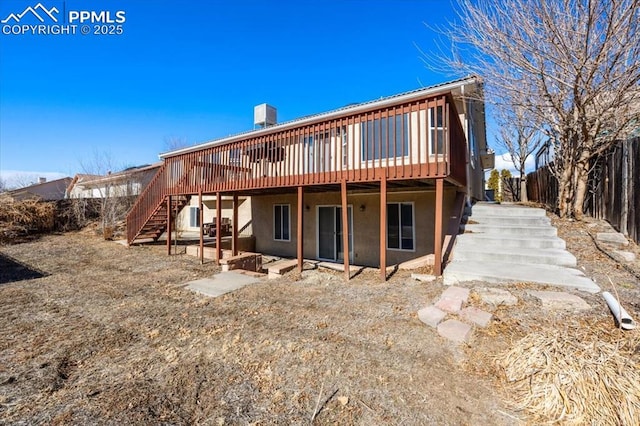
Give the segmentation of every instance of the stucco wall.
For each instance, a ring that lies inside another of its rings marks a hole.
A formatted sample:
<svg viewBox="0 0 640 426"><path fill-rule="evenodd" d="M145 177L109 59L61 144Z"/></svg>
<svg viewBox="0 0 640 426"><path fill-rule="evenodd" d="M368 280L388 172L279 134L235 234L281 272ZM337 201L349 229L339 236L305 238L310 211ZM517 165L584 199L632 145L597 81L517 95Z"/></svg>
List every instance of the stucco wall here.
<svg viewBox="0 0 640 426"><path fill-rule="evenodd" d="M256 251L267 254L291 257L296 257L297 237L297 198L295 194L252 197L253 231L256 238ZM368 266L379 267L380 198L379 194L349 194L347 201L352 207L354 243L354 264ZM414 202L415 238L415 251L387 250L387 264L391 265L433 252L433 242L435 207L435 191L422 191L418 192L388 193L387 202ZM341 205L340 192L328 193L304 194L304 208L303 249L305 258L317 259L317 205ZM287 242L273 240L273 204L289 204L291 213L291 240ZM446 228L455 196L454 190L446 189L443 212L444 222L443 227Z"/></svg>
<svg viewBox="0 0 640 426"><path fill-rule="evenodd" d="M241 235L252 235L252 222L251 197L239 197L238 202L238 212L239 230ZM190 200L189 205L185 206L179 214L178 223L181 230L198 231L200 227L190 227L190 207L198 207L198 195L193 195ZM216 214L216 200L215 196L203 196L203 203L204 223L214 222ZM221 213L223 218L228 218L232 221L233 213L233 204L232 197L224 196L222 199Z"/></svg>

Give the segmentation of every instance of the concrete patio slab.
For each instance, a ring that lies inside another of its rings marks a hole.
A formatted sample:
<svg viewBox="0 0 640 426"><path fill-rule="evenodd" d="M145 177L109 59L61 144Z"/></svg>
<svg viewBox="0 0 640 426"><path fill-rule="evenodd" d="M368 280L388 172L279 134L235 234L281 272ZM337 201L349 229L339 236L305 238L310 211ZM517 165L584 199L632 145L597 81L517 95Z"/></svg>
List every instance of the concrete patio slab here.
<svg viewBox="0 0 640 426"><path fill-rule="evenodd" d="M218 273L211 278L205 278L192 281L187 284L187 288L195 292L212 297L217 297L230 292L234 291L251 284L254 284L261 281L261 279L257 277L231 271Z"/></svg>

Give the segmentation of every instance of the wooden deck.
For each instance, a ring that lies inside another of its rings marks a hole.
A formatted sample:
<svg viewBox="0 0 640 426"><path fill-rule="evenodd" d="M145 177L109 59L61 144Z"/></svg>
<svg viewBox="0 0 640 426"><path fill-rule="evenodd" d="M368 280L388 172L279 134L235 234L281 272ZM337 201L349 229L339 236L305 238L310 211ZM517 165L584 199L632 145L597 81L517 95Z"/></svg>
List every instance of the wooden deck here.
<svg viewBox="0 0 640 426"><path fill-rule="evenodd" d="M127 216L127 240L131 243L154 223L163 222L165 229L170 227L169 214L177 214L176 210L162 205L173 206L171 199L198 194L233 195L235 200L240 195L255 195L268 192L297 192L301 201L304 191L341 190L345 204L347 187L367 186L383 194L385 202L387 188L407 182L431 183L441 204L444 182L462 188L467 184L467 141L451 93L416 95L409 99L401 97L382 106L374 101L369 108L345 109L336 113L303 119L169 153L164 158L164 164L139 198ZM442 213L442 205L436 205L436 216ZM381 264L385 264L385 252L381 249ZM385 220L384 209L381 203L381 217ZM166 218L158 217L158 212L165 212ZM442 223L436 232L442 232Z"/></svg>

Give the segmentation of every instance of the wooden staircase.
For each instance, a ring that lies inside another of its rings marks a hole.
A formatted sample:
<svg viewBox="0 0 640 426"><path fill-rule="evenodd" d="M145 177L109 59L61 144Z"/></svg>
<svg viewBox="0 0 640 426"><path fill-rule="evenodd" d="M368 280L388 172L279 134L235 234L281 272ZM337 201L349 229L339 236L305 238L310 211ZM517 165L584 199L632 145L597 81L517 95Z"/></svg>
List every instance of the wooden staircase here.
<svg viewBox="0 0 640 426"><path fill-rule="evenodd" d="M155 242L167 229L167 204L166 200L163 200L152 213L134 238L130 243L131 243L138 239L145 239L152 238ZM189 204L191 196L173 196L171 199L171 217L175 218L185 206Z"/></svg>
<svg viewBox="0 0 640 426"><path fill-rule="evenodd" d="M161 166L157 173L147 186L137 198L136 202L129 212L126 219L127 227L127 240L128 244L132 244L135 240L152 238L155 242L167 229L167 196L171 193L170 189L167 185L168 178L167 173L168 173L166 163ZM171 217L175 218L180 212L190 201L191 195L173 195L171 198Z"/></svg>

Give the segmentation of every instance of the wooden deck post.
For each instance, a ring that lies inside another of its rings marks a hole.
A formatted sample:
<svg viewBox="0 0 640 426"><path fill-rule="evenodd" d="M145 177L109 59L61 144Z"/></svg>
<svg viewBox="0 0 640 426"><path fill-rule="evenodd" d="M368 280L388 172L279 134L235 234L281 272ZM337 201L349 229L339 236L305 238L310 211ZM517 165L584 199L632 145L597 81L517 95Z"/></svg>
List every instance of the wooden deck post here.
<svg viewBox="0 0 640 426"><path fill-rule="evenodd" d="M204 247L203 220L204 215L203 212L203 196L201 188L199 191L199 204L198 202L199 210L199 234L200 244L199 248L200 260L201 264L204 264L204 258L203 251Z"/></svg>
<svg viewBox="0 0 640 426"><path fill-rule="evenodd" d="M387 205L387 190L386 173L383 173L380 185L380 255L380 276L383 281L386 281L386 239Z"/></svg>
<svg viewBox="0 0 640 426"><path fill-rule="evenodd" d="M303 214L304 206L303 187L298 185L297 192L297 199L298 203L297 208L297 253L298 271L301 273L303 270Z"/></svg>
<svg viewBox="0 0 640 426"><path fill-rule="evenodd" d="M172 228L171 207L171 195L167 196L167 227L166 231L167 235L167 255L171 255L171 240Z"/></svg>
<svg viewBox="0 0 640 426"><path fill-rule="evenodd" d="M349 237L348 232L349 228L348 217L347 192L347 186L346 179L343 179L341 183L341 195L342 217L343 246L343 250L345 281L349 281L350 277L349 262Z"/></svg>
<svg viewBox="0 0 640 426"><path fill-rule="evenodd" d="M217 265L220 265L221 256L222 252L221 245L221 204L222 206L221 196L220 192L216 192L216 219L215 223L216 229L216 255L215 257Z"/></svg>
<svg viewBox="0 0 640 426"><path fill-rule="evenodd" d="M233 213L232 236L232 255L234 256L238 255L238 231L239 227L238 220L238 197L237 193L233 193Z"/></svg>
<svg viewBox="0 0 640 426"><path fill-rule="evenodd" d="M436 179L435 206L434 242L434 275L438 276L442 275L442 245L443 215L443 203L444 199L443 194L443 189L444 179L439 178Z"/></svg>

